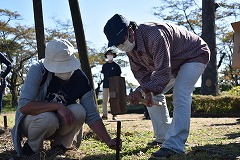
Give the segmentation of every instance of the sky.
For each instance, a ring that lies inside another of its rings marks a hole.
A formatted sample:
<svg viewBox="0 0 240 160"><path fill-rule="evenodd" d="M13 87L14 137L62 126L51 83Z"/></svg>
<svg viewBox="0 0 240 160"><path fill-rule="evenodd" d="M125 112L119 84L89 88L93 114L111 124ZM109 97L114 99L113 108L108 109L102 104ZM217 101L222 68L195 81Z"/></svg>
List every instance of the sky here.
<svg viewBox="0 0 240 160"><path fill-rule="evenodd" d="M123 15L130 20L134 20L138 23L149 21L160 21L157 17L152 14L152 7L160 5L160 0L130 0L132 1L126 0L117 1L111 0L78 0L79 3L86 40L92 42L96 48L102 48L106 43L107 45L107 40L103 32L104 25L106 24L107 20L111 18L116 12ZM71 20L71 15L68 0L42 0L44 27L54 27L52 17L65 21L66 20ZM7 9L11 11L17 11L22 16L23 20L20 24L34 25L33 5L32 0L0 0L0 9Z"/></svg>
<svg viewBox="0 0 240 160"><path fill-rule="evenodd" d="M160 21L160 19L153 15L153 7L160 6L162 2L159 0L109 0L78 0L85 34L86 41L92 42L90 46L98 50L107 44L107 39L103 32L104 25L106 24L107 20L111 18L115 13L121 14L129 20L133 20L137 23L150 22L150 21L155 22ZM42 0L43 14L44 28L51 28L55 26L53 23L52 17L55 17L55 19L64 21L71 20L71 15L68 0ZM33 4L32 0L0 0L0 9L7 9L11 11L17 11L21 15L23 19L19 24L25 25L34 26ZM134 84L138 85L138 83L135 79L129 67L121 69L123 73L122 76L128 81Z"/></svg>

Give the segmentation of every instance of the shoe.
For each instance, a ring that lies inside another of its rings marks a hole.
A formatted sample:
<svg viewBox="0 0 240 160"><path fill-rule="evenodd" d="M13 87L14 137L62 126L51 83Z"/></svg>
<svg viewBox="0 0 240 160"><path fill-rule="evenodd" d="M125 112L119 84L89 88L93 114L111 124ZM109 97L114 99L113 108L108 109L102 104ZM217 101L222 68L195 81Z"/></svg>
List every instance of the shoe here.
<svg viewBox="0 0 240 160"><path fill-rule="evenodd" d="M103 115L102 118L102 120L107 120L108 118L108 117Z"/></svg>
<svg viewBox="0 0 240 160"><path fill-rule="evenodd" d="M39 152L37 152L29 156L25 155L22 156L21 159L26 160L45 160L46 158L46 153L43 151Z"/></svg>
<svg viewBox="0 0 240 160"><path fill-rule="evenodd" d="M30 156L34 154L35 154L35 153L28 144L29 143L25 142L23 148L22 146L22 151L23 155Z"/></svg>
<svg viewBox="0 0 240 160"><path fill-rule="evenodd" d="M6 133L5 132L5 130L1 129L0 130L0 134Z"/></svg>
<svg viewBox="0 0 240 160"><path fill-rule="evenodd" d="M117 120L117 116L113 116L112 119L113 120Z"/></svg>
<svg viewBox="0 0 240 160"><path fill-rule="evenodd" d="M60 145L56 145L51 147L51 149L61 150L62 151L73 150L74 148L73 147L69 148L65 148L61 143Z"/></svg>
<svg viewBox="0 0 240 160"><path fill-rule="evenodd" d="M147 146L150 147L161 146L162 144L162 142L159 142L154 140L154 141L147 143Z"/></svg>
<svg viewBox="0 0 240 160"><path fill-rule="evenodd" d="M150 120L152 118L148 117L144 117L143 120Z"/></svg>
<svg viewBox="0 0 240 160"><path fill-rule="evenodd" d="M159 158L163 158L164 157L169 158L173 155L179 154L167 148L160 148L159 150L153 153L152 153L151 157L154 158L158 159Z"/></svg>

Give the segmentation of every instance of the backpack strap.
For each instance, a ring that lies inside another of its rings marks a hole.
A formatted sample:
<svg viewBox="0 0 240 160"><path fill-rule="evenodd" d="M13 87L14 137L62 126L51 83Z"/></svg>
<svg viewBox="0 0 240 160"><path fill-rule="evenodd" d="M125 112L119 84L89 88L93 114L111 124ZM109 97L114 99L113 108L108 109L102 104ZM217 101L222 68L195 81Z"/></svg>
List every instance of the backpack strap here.
<svg viewBox="0 0 240 160"><path fill-rule="evenodd" d="M43 75L42 80L40 84L41 87L45 82L48 76L49 71L43 66L44 70L43 68L43 74L42 72Z"/></svg>

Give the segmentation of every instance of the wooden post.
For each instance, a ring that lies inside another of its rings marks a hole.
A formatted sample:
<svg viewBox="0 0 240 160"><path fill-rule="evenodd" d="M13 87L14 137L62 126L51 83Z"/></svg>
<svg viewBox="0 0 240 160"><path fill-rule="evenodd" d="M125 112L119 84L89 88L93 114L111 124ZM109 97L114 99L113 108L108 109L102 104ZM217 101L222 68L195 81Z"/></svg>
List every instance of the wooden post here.
<svg viewBox="0 0 240 160"><path fill-rule="evenodd" d="M69 0L69 4L71 13L74 30L77 44L78 51L79 57L81 64L81 68L88 78L93 89L95 89L93 79L90 65L88 57L87 47L85 37L82 21L78 0ZM96 94L94 91L94 96L95 102L97 105L97 101Z"/></svg>
<svg viewBox="0 0 240 160"><path fill-rule="evenodd" d="M38 59L41 59L45 57L45 42L44 27L43 20L42 5L42 1L40 0L33 0L34 17L35 23L36 38L37 42L38 55Z"/></svg>
<svg viewBox="0 0 240 160"><path fill-rule="evenodd" d="M91 70L89 61L87 52L87 48L84 31L80 11L78 0L69 0L69 4L71 13L74 30L77 44L78 52L81 64L81 67L83 71L84 71L90 82L93 88L94 88L94 84L93 82Z"/></svg>

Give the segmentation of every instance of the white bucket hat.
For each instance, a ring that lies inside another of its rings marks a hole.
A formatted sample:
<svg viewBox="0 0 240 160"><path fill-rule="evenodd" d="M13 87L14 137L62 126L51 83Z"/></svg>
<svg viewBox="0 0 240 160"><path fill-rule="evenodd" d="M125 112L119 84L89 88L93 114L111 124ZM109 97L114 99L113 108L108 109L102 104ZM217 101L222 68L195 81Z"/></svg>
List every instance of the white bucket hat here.
<svg viewBox="0 0 240 160"><path fill-rule="evenodd" d="M68 41L64 39L57 39L50 41L47 45L45 51L45 57L43 61L43 64L46 69L51 72L56 73L61 73L70 72L80 68L80 63L74 55L74 48L72 44Z"/></svg>

